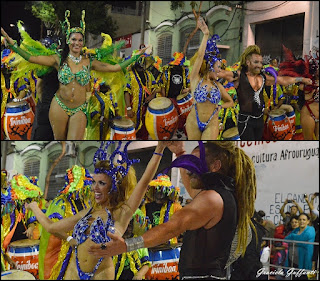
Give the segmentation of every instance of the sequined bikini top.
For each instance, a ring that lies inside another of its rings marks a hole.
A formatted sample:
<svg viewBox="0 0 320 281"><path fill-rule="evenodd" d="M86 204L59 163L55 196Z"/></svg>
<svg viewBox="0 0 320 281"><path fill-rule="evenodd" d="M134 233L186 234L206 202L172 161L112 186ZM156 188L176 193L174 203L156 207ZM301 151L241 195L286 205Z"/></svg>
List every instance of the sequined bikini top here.
<svg viewBox="0 0 320 281"><path fill-rule="evenodd" d="M79 245L86 241L88 237L94 242L98 244L105 243L109 242L111 240L107 235L108 230L109 232L114 233L114 221L112 218L110 211L106 209L108 216L106 223L104 223L102 219L99 217L91 224L90 229L89 236L85 233L89 226L88 220L93 216L89 213L93 210L92 209L91 207L90 209L84 217L78 221L74 228L72 236L77 242L78 244Z"/></svg>
<svg viewBox="0 0 320 281"><path fill-rule="evenodd" d="M65 62L58 72L58 78L59 82L65 85L69 84L71 82L75 79L82 86L84 86L88 84L90 80L90 78L91 60L90 59L90 64L87 66L83 66L83 70L78 71L77 73L73 73L67 63Z"/></svg>
<svg viewBox="0 0 320 281"><path fill-rule="evenodd" d="M197 87L194 92L194 98L197 103L202 103L208 100L212 103L214 104L218 104L220 102L221 98L220 90L215 82L212 82L215 84L216 88L215 87L211 87L211 89L209 93L207 87L209 86L207 85L201 86L203 79L202 79L197 86Z"/></svg>

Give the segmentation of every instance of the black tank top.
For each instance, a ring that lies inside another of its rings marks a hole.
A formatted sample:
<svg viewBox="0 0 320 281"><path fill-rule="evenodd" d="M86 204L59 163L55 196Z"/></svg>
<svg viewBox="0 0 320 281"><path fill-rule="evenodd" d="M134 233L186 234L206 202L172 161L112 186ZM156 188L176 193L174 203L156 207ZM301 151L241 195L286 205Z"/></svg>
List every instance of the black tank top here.
<svg viewBox="0 0 320 281"><path fill-rule="evenodd" d="M237 90L238 99L240 108L240 112L246 114L254 116L259 116L262 114L264 106L263 91L264 90L266 77L263 73L259 73L263 78L263 82L261 88L258 90L256 96L254 91L250 84L247 76L244 69L242 69L240 74L239 83Z"/></svg>
<svg viewBox="0 0 320 281"><path fill-rule="evenodd" d="M201 228L194 230L185 232L183 236L183 243L180 254L179 265L179 270L180 278L184 276L201 276L212 275L220 277L226 277L226 273L224 269L229 256L231 244L236 230L237 222L237 208L234 191L235 192L234 182L232 178L216 173L208 173L202 176L202 178L207 190L214 190L219 193L223 200L224 204L224 210L222 218L216 225L209 229Z"/></svg>

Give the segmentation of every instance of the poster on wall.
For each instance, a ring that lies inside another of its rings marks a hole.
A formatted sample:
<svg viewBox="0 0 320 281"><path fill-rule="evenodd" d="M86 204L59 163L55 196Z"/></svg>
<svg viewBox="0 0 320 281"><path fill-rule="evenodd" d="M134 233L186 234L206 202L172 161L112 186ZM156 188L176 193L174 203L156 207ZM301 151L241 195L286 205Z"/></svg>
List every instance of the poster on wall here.
<svg viewBox="0 0 320 281"><path fill-rule="evenodd" d="M237 146L244 150L251 158L255 166L257 182L257 196L255 204L256 211L262 210L266 213L266 219L273 221L277 226L281 221L280 210L286 199L295 200L305 212L309 213L309 208L304 198L304 194L307 194L310 200L311 195L319 190L319 141L236 141ZM180 187L181 193L185 200L190 198L183 185L177 168L175 180ZM186 150L189 154L198 144L198 142L186 142ZM316 197L314 201L315 208L319 211L319 197ZM293 203L288 203L284 209L285 212L289 210Z"/></svg>

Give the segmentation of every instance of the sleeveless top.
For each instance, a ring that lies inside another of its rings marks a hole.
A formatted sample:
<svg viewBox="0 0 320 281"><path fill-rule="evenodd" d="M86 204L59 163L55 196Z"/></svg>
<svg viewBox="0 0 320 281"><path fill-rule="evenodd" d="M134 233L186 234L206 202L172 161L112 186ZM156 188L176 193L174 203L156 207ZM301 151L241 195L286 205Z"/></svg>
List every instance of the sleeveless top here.
<svg viewBox="0 0 320 281"><path fill-rule="evenodd" d="M237 207L235 197L235 189L233 179L218 173L207 173L201 176L201 177L207 190L214 190L220 194L224 203L224 210L222 218L216 225L209 229L202 227L196 230L186 231L183 238L183 243L180 254L179 267L180 279L184 276L200 276L213 275L219 277L226 277L226 273L224 269L229 256L232 241L236 230L237 222Z"/></svg>
<svg viewBox="0 0 320 281"><path fill-rule="evenodd" d="M68 62L64 62L62 67L59 68L58 75L58 79L61 84L66 85L73 81L75 79L82 86L84 86L88 84L90 80L90 76L91 64L92 60L90 58L90 64L87 66L82 66L83 69L77 72L78 73L73 73L67 63Z"/></svg>
<svg viewBox="0 0 320 281"><path fill-rule="evenodd" d="M246 71L242 69L240 75L239 81L239 85L237 89L238 99L239 104L241 113L245 113L249 115L255 116L259 116L262 114L264 106L263 90L264 90L266 78L264 74L260 73L263 79L262 85L258 91L254 91L252 87L249 82L248 78L245 72Z"/></svg>
<svg viewBox="0 0 320 281"><path fill-rule="evenodd" d="M201 79L201 80L198 84L194 92L194 99L195 99L197 103L202 103L208 100L212 103L214 104L218 104L220 102L221 98L220 90L215 82L213 82L217 88L211 87L210 93L207 88L208 86L207 84L201 87L203 80L204 79Z"/></svg>

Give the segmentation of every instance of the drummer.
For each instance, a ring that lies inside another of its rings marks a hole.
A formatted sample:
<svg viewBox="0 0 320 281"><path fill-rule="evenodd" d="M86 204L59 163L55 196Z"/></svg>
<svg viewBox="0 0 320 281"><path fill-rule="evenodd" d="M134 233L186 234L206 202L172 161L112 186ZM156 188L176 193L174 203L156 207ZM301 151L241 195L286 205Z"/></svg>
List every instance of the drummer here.
<svg viewBox="0 0 320 281"><path fill-rule="evenodd" d="M149 229L163 223L167 222L173 214L182 208L182 207L178 200L180 192L179 188L174 186L171 182L169 176L161 174L159 174L156 179L153 180L149 183L147 192L146 193L146 199L145 204L142 205L141 210L144 216L148 218L148 225L147 223ZM163 246L175 246L178 242L177 237L174 237L165 243Z"/></svg>
<svg viewBox="0 0 320 281"><path fill-rule="evenodd" d="M128 82L124 90L125 101L127 117L131 118L135 124L136 136L137 139L148 140L148 134L147 130L145 126L145 115L147 108L148 103L154 98L157 92L161 92L161 88L159 86L156 82L154 77L150 71L146 70L146 65L145 58L150 54L145 54L140 57L127 73L127 78Z"/></svg>
<svg viewBox="0 0 320 281"><path fill-rule="evenodd" d="M161 77L162 87L162 96L169 98L173 103L179 112L177 104L177 99L178 95L182 95L190 93L190 84L189 69L190 61L187 60L184 54L179 52L175 52L172 57L168 64L163 67L163 72ZM182 118L179 118L177 132L177 136L179 136L180 132L186 134L185 124L186 120Z"/></svg>

